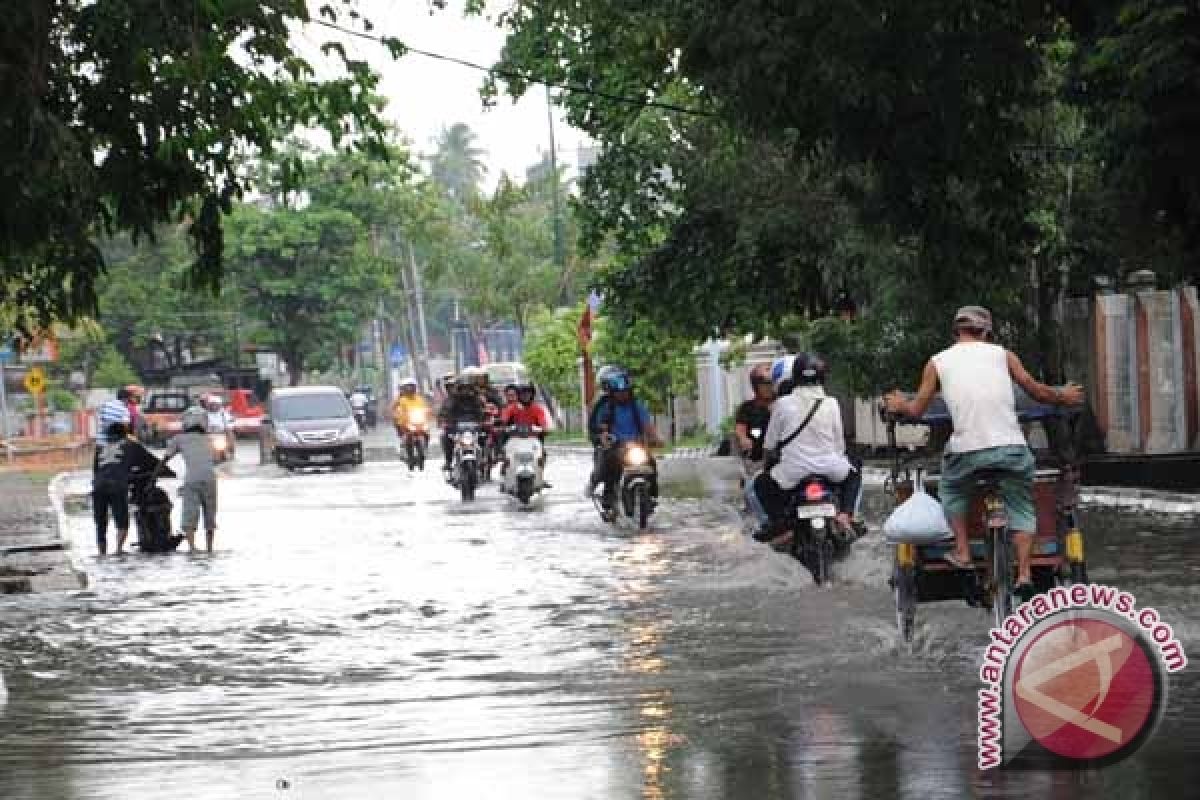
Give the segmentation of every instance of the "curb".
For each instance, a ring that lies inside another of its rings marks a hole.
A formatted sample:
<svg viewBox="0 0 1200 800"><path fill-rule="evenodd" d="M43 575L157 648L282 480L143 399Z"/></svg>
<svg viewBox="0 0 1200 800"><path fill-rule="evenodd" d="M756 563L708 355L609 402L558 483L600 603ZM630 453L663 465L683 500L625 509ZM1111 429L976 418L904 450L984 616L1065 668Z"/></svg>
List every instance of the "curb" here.
<svg viewBox="0 0 1200 800"><path fill-rule="evenodd" d="M0 594L23 594L78 590L88 587L88 577L75 555L72 544L67 537L68 523L63 500L64 494L62 486L71 473L62 471L52 479L47 490L54 517L55 531L48 537L4 551L5 556L19 565L12 576L0 579Z"/></svg>
<svg viewBox="0 0 1200 800"><path fill-rule="evenodd" d="M55 475L48 487L48 494L54 511L59 540L61 541L68 567L77 582L77 586L63 586L55 588L70 589L85 589L89 584L89 578L79 561L73 545L67 536L68 520L65 508L65 498L66 492L63 486L69 479L72 473L64 471Z"/></svg>

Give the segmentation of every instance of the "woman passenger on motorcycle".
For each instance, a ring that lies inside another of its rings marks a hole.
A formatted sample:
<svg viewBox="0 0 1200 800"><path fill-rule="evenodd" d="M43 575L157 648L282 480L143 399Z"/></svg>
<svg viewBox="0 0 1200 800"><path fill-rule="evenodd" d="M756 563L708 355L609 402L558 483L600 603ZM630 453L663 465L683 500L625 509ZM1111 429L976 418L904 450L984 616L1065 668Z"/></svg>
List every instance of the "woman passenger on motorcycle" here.
<svg viewBox="0 0 1200 800"><path fill-rule="evenodd" d="M837 522L846 532L852 530L852 519L857 507L861 483L860 468L846 456L841 412L837 400L826 395L822 386L827 370L825 362L814 354L803 353L795 357L792 369L793 392L775 402L763 446L768 452L786 441L776 465L758 475L748 496L761 521L768 522L767 528L754 535L756 539L782 545L790 541L792 533L784 518L792 491L809 476L819 476L839 486Z"/></svg>

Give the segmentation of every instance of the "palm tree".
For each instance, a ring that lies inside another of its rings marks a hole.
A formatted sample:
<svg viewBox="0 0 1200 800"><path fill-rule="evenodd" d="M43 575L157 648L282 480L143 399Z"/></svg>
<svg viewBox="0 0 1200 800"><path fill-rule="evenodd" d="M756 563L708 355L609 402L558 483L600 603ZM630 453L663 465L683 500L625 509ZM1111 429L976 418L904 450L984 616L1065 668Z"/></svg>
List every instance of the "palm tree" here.
<svg viewBox="0 0 1200 800"><path fill-rule="evenodd" d="M429 157L431 176L445 187L450 195L461 202L476 194L487 170L483 160L487 152L475 145L477 136L465 123L456 123L448 129L444 128L436 140L437 151Z"/></svg>

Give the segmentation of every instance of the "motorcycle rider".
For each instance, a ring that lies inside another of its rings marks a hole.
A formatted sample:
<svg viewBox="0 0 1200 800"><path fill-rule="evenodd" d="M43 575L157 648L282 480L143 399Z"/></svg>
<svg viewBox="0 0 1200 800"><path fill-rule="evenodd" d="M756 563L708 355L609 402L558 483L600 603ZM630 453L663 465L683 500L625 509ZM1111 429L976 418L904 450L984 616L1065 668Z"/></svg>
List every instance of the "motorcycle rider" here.
<svg viewBox="0 0 1200 800"><path fill-rule="evenodd" d="M897 389L884 398L888 412L920 418L940 387L954 430L944 449L938 495L955 537L955 549L944 558L958 570L972 568L966 519L975 473L982 470L1003 472L998 486L1007 511L1018 562L1018 574L1013 593L1027 600L1033 595L1031 559L1036 523L1033 489L1037 465L1016 417L1013 383L1017 383L1037 402L1063 406L1079 405L1084 399L1083 389L1074 383L1058 390L1032 379L1016 355L993 342L992 313L980 306L964 306L956 312L952 326L955 344L933 356L926 364L916 396L909 402Z"/></svg>
<svg viewBox="0 0 1200 800"><path fill-rule="evenodd" d="M454 447L453 436L459 424L467 422L483 425L485 418L485 408L475 384L471 381L464 371L464 375L453 384L453 392L439 411L439 424L442 428L441 442L445 459L443 468L448 478L451 476Z"/></svg>
<svg viewBox="0 0 1200 800"><path fill-rule="evenodd" d="M412 458L411 449L412 445L406 435L406 430L415 411L420 419L428 419L429 406L425 398L417 391L418 387L414 380L406 380L398 386L398 395L392 406L392 418L398 437L405 443L407 460L411 462ZM410 465L409 471L413 470Z"/></svg>
<svg viewBox="0 0 1200 800"><path fill-rule="evenodd" d="M516 383L511 383L505 386L503 393L503 405L501 411L501 417L503 420L505 413L516 409L520 405L518 397L518 387Z"/></svg>
<svg viewBox="0 0 1200 800"><path fill-rule="evenodd" d="M774 386L771 380L769 369L764 365L758 365L751 370L749 378L753 397L740 405L735 414L735 435L742 461L743 475L741 482L742 487L761 470L763 458L763 438L768 426L771 414L771 407L775 400Z"/></svg>
<svg viewBox="0 0 1200 800"><path fill-rule="evenodd" d="M589 481L588 494L593 494L596 486L603 485L601 505L605 512L612 509L622 468L623 444L638 443L644 447L661 446L661 441L648 411L643 403L634 397L632 379L625 369L618 367L609 370L602 370L598 375L603 393L590 412L588 423L589 437L595 449L595 468ZM657 480L653 478L650 482L651 496L656 498L658 493Z"/></svg>
<svg viewBox="0 0 1200 800"><path fill-rule="evenodd" d="M522 427L537 427L541 431L536 435L543 446L541 461L544 468L546 460L544 445L546 432L550 429L550 418L546 409L536 400L536 389L532 383L513 385L518 401L515 406L506 406L501 414L502 430L499 444L502 454L509 436L507 429L509 426ZM506 459L502 464L501 475L505 474L508 465Z"/></svg>
<svg viewBox="0 0 1200 800"><path fill-rule="evenodd" d="M763 448L769 452L782 445L778 463L758 474L747 494L747 500L765 526L753 538L780 546L790 541L792 531L784 518L791 492L805 479L811 476L820 476L840 487L836 521L844 531L850 531L861 488L861 469L847 458L840 409L836 399L825 394L823 385L828 365L816 354L802 353L794 357L791 377L795 387L790 394L779 399L773 406Z"/></svg>

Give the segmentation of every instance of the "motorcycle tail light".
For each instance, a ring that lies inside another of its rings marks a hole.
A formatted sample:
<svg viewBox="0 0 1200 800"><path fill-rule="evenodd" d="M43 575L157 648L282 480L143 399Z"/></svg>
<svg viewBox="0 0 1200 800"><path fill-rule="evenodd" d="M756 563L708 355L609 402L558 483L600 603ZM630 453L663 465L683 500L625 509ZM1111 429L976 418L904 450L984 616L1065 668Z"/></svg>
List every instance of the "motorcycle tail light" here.
<svg viewBox="0 0 1200 800"><path fill-rule="evenodd" d="M826 495L826 489L820 482L810 482L805 489L805 497L807 501L814 502L822 500Z"/></svg>

